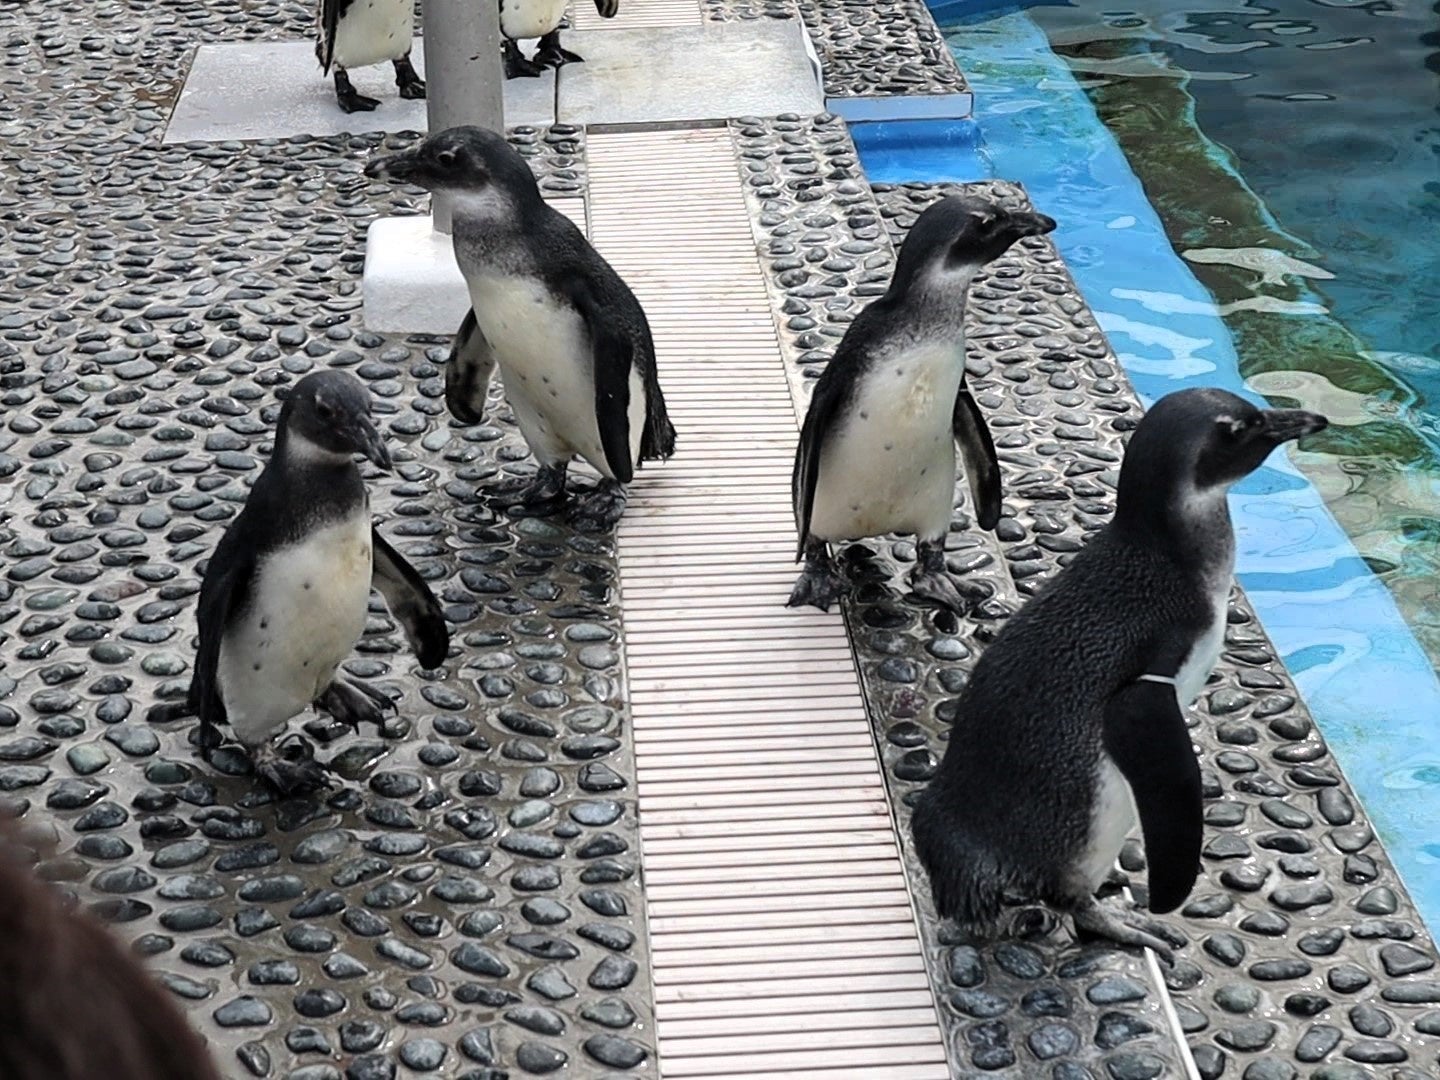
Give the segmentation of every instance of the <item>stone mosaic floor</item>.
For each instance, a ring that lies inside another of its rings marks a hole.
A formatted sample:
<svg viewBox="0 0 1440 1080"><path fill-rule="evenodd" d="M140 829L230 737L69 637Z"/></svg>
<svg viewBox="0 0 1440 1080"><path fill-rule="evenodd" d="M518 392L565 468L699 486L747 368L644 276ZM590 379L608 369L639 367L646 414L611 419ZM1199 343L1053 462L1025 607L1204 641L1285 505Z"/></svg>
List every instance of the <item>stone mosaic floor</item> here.
<svg viewBox="0 0 1440 1080"><path fill-rule="evenodd" d="M432 1074L494 1080L506 1074L656 1075L613 543L545 522L496 518L474 495L496 471L528 468L522 442L508 423L462 431L447 422L439 392L444 340L373 334L360 327L359 276L365 226L375 215L419 210L413 197L363 180L360 163L398 135L162 146L159 139L195 43L305 36L309 5L265 0L29 2L0 9L0 792L58 846L41 871L114 921L183 1000L229 1072L307 1080ZM1225 660L1195 714L1208 779L1206 875L1175 927L1188 942L1166 982L1202 1076L1256 1079L1433 1076L1440 1050L1440 989L1432 944L1242 597L1235 597ZM277 388L323 364L345 365L369 382L398 462L394 476L370 478L382 525L442 594L457 646L443 672L420 676L395 625L377 608L349 670L384 687L400 705L388 729L329 742L347 782L320 805L262 798L234 756L198 764L184 724L150 725L147 708L186 687L199 568L268 450ZM1038 240L995 266L972 293L971 369L1006 465L1007 514L994 538L969 533L960 507L950 564L995 592L983 620L945 628L898 602L894 571L914 554L908 544L872 545L849 618L899 813L942 749L948 699L995 628L1110 512L1121 441L1139 413L1133 393L1050 245ZM1158 989L1140 958L1051 936L993 946L955 940L937 925L919 889L926 943L957 1070L1064 1080L1182 1075ZM733 123L795 385L816 373L859 302L882 291L902 232L939 188L869 188L839 122L790 118ZM918 0L856 4L800 5L825 61L831 94L963 86ZM561 127L512 133L552 192L584 190L583 134ZM780 14L751 0L705 0L713 18Z"/></svg>
<svg viewBox="0 0 1440 1080"><path fill-rule="evenodd" d="M445 418L438 367L445 342L370 334L360 327L359 275L366 222L415 203L361 177L361 164L382 145L379 136L161 147L158 136L195 41L304 33L298 12L261 5L26 4L0 12L3 67L0 244L0 790L59 843L41 872L111 918L183 1000L231 1074L368 1078L432 1073L492 1080L513 1072L654 1075L653 1036L611 543L536 521L501 520L473 498L476 485L526 456L510 426L454 430ZM398 718L384 731L329 743L346 783L323 803L271 803L258 793L233 754L209 770L194 757L187 724L150 725L146 709L187 686L199 568L257 471L277 412L275 391L317 365L347 366L369 383L398 468L370 483L383 528L431 580L451 619L456 649L442 672L421 678L396 626L377 608L350 668L397 698ZM515 131L551 191L580 186L579 131Z"/></svg>

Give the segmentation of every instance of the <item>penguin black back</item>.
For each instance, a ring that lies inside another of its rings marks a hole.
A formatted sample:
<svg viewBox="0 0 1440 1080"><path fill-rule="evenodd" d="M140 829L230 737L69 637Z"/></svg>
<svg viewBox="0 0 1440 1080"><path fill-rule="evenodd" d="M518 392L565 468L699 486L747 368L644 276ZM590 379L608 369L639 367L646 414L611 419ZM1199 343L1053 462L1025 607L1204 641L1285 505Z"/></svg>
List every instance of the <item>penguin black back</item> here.
<svg viewBox="0 0 1440 1080"><path fill-rule="evenodd" d="M458 126L432 134L410 151L373 159L365 166L365 175L407 182L449 197L454 201L453 227L457 257L465 274L482 271L539 279L550 293L584 313L593 334L603 325L605 340L594 343L599 363L637 365L645 386L647 407L639 454L641 460L667 459L675 450L675 429L669 420L658 378L653 339L644 311L631 289L568 217L548 205L524 157L499 133L477 126Z"/></svg>
<svg viewBox="0 0 1440 1080"><path fill-rule="evenodd" d="M1029 211L1011 211L984 199L956 196L934 203L919 216L905 239L889 289L855 316L817 382L803 425L792 473L792 502L798 537L797 556L807 563L786 604L811 605L826 611L845 589L825 545L893 532L915 535L918 555L909 580L917 597L965 615L968 605L945 567L944 538L952 523L958 445L971 493L976 524L993 530L1001 514L1001 478L997 456L984 417L965 383L964 332L967 293L975 274L1021 239L1054 229L1052 218Z"/></svg>
<svg viewBox="0 0 1440 1080"><path fill-rule="evenodd" d="M1145 417L1129 443L1121 471L1116 515L1042 591L1009 621L981 657L956 704L956 717L941 768L917 802L911 828L940 913L972 927L993 927L1007 891L1074 909L1088 902L1127 828L1122 821L1114 852L1095 849L1099 817L1105 814L1103 757L1118 766L1138 808L1150 866L1152 911L1167 911L1182 902L1196 878L1201 834L1199 775L1184 725L1183 708L1198 693L1219 652L1233 567L1233 539L1225 496L1230 484L1252 471L1281 443L1325 427L1325 418L1297 410L1260 410L1228 391L1181 390L1159 401Z"/></svg>
<svg viewBox="0 0 1440 1080"><path fill-rule="evenodd" d="M253 485L242 509L224 533L206 565L197 606L200 643L188 698L189 708L209 724L225 719L215 671L222 636L232 614L247 609L254 569L268 554L291 544L315 528L368 505L368 496L352 454L363 452L380 468L392 466L387 449L370 420L370 393L355 376L339 369L308 374L289 392L280 409L272 455Z"/></svg>

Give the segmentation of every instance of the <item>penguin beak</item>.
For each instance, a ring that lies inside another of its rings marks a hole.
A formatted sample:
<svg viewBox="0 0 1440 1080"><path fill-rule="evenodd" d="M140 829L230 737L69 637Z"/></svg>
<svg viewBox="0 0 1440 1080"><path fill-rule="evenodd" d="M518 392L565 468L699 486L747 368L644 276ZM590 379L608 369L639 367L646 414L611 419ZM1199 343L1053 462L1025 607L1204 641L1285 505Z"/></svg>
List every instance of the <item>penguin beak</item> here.
<svg viewBox="0 0 1440 1080"><path fill-rule="evenodd" d="M1262 412L1264 430L1267 436L1277 444L1286 442L1324 430L1328 425L1328 419L1323 415L1303 410L1294 409L1290 410L1266 410Z"/></svg>
<svg viewBox="0 0 1440 1080"><path fill-rule="evenodd" d="M372 158L366 164L363 171L366 176L373 179L408 180L415 171L416 155L411 150L386 156Z"/></svg>
<svg viewBox="0 0 1440 1080"><path fill-rule="evenodd" d="M1022 212L1011 215L1018 236L1022 237L1048 234L1056 228L1056 221L1049 216L1038 212Z"/></svg>
<svg viewBox="0 0 1440 1080"><path fill-rule="evenodd" d="M360 417L352 433L355 448L380 469L387 472L392 471L393 467L392 459L382 435L372 421L367 417Z"/></svg>

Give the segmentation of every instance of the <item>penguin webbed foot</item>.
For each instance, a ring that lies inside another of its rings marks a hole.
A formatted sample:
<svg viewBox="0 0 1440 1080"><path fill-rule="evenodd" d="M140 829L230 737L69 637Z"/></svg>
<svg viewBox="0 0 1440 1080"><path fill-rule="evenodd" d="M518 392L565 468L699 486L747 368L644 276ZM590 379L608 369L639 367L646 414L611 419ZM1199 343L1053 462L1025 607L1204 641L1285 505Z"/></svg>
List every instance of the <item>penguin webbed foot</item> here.
<svg viewBox="0 0 1440 1080"><path fill-rule="evenodd" d="M1072 914L1077 931L1097 936L1127 947L1152 949L1167 967L1174 967L1175 957L1166 926L1130 911L1114 912L1091 897L1087 902L1075 908Z"/></svg>
<svg viewBox="0 0 1440 1080"><path fill-rule="evenodd" d="M383 725L385 713L394 708L394 702L382 692L363 683L343 678L335 679L314 703L316 707L325 711L337 721L357 731L362 722L371 723L378 727Z"/></svg>
<svg viewBox="0 0 1440 1080"><path fill-rule="evenodd" d="M543 65L557 67L570 63L583 62L583 57L562 47L559 41L559 33L558 29L543 36L540 40L538 49L534 57L535 62Z"/></svg>
<svg viewBox="0 0 1440 1080"><path fill-rule="evenodd" d="M409 55L393 61L399 96L403 99L424 99L426 95L426 85L415 69Z"/></svg>
<svg viewBox="0 0 1440 1080"><path fill-rule="evenodd" d="M943 571L934 571L922 572L918 570L910 576L910 585L915 596L924 601L941 607L958 616L966 616L969 611L969 605L962 597L953 580Z"/></svg>
<svg viewBox="0 0 1440 1080"><path fill-rule="evenodd" d="M334 70L334 82L338 104L346 114L360 111L372 111L379 106L380 100L361 95L356 91L345 70L337 65Z"/></svg>
<svg viewBox="0 0 1440 1080"><path fill-rule="evenodd" d="M314 746L297 735L278 743L268 743L250 751L255 773L282 797L298 796L330 789L333 784L323 767L314 759Z"/></svg>
<svg viewBox="0 0 1440 1080"><path fill-rule="evenodd" d="M812 606L826 612L844 593L845 583L836 570L823 542L809 542L805 550L805 568L797 579L787 603L786 607Z"/></svg>
<svg viewBox="0 0 1440 1080"><path fill-rule="evenodd" d="M606 531L614 527L623 515L628 499L625 489L616 481L604 480L593 490L578 500L572 518L575 524L584 531Z"/></svg>
<svg viewBox="0 0 1440 1080"><path fill-rule="evenodd" d="M560 507L566 499L565 466L541 466L532 479L519 478L499 483L487 489L487 495L501 505L522 507L528 514L535 515L552 512Z"/></svg>
<svg viewBox="0 0 1440 1080"><path fill-rule="evenodd" d="M520 77L539 77L546 69L544 65L525 58L513 41L505 40L502 45L502 53L506 80Z"/></svg>
<svg viewBox="0 0 1440 1080"><path fill-rule="evenodd" d="M924 601L941 607L961 617L969 617L979 605L991 597L993 591L977 583L964 582L965 589L951 576L946 565L942 539L935 541L922 541L917 544L917 561L909 576L909 583L915 596Z"/></svg>
<svg viewBox="0 0 1440 1080"><path fill-rule="evenodd" d="M1029 941L1039 940L1048 937L1060 926L1060 918L1057 914L1044 906L1023 906L1014 912L1008 920L1005 936L1016 940Z"/></svg>

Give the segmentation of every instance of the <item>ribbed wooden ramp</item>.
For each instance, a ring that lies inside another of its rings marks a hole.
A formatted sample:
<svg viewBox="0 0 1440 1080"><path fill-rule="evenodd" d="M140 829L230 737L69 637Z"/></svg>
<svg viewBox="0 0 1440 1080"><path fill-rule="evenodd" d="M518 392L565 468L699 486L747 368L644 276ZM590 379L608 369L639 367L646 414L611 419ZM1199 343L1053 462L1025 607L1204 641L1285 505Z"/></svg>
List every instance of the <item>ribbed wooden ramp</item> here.
<svg viewBox="0 0 1440 1080"><path fill-rule="evenodd" d="M798 430L727 129L590 135L591 238L640 296L654 329L665 394L680 437L678 457L640 472L618 537L662 1072L665 1077L879 1077L912 1080L947 1077L945 1054L880 771L842 617L783 607L796 574L788 479Z"/></svg>
<svg viewBox="0 0 1440 1080"><path fill-rule="evenodd" d="M699 26L703 21L699 0L622 0L616 15L609 19L601 18L592 0L573 0L571 7L571 22L576 29L583 30L666 28L677 26Z"/></svg>

